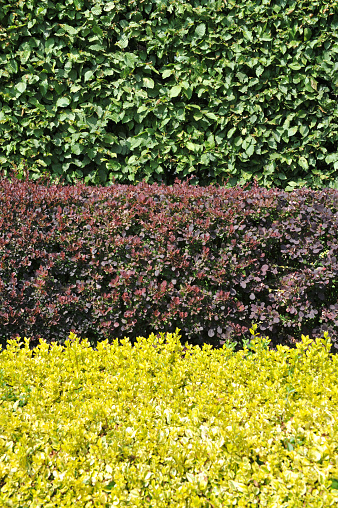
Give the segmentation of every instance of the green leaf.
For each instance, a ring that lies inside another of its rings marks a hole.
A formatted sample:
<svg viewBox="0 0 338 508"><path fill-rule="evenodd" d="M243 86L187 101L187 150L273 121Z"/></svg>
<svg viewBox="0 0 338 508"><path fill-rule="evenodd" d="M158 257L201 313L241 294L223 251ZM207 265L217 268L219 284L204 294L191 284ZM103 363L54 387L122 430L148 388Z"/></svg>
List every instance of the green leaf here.
<svg viewBox="0 0 338 508"><path fill-rule="evenodd" d="M189 87L189 88L183 90L184 95L189 99L191 98L192 94L192 88Z"/></svg>
<svg viewBox="0 0 338 508"><path fill-rule="evenodd" d="M94 25L92 28L93 33L97 34L101 36L103 36L103 32L99 26L98 25Z"/></svg>
<svg viewBox="0 0 338 508"><path fill-rule="evenodd" d="M142 144L143 138L139 137L140 138L132 138L130 144L130 148L132 149L136 148Z"/></svg>
<svg viewBox="0 0 338 508"><path fill-rule="evenodd" d="M264 68L260 65L256 68L255 72L258 78L264 71Z"/></svg>
<svg viewBox="0 0 338 508"><path fill-rule="evenodd" d="M103 46L98 44L95 44L88 47L89 50L101 52L104 51L104 47Z"/></svg>
<svg viewBox="0 0 338 508"><path fill-rule="evenodd" d="M25 50L24 52L23 50L21 57L20 56L21 64L25 64L28 60L30 56L31 52L30 50Z"/></svg>
<svg viewBox="0 0 338 508"><path fill-rule="evenodd" d="M210 134L208 137L206 142L205 145L208 148L214 148L215 146L215 140L213 134Z"/></svg>
<svg viewBox="0 0 338 508"><path fill-rule="evenodd" d="M96 16L99 16L101 14L102 10L100 6L98 5L96 5L91 8L91 12Z"/></svg>
<svg viewBox="0 0 338 508"><path fill-rule="evenodd" d="M230 139L236 130L236 127L234 127L230 129L227 134L227 138Z"/></svg>
<svg viewBox="0 0 338 508"><path fill-rule="evenodd" d="M310 82L309 78L305 78L304 87L307 92L313 92L313 89L310 83Z"/></svg>
<svg viewBox="0 0 338 508"><path fill-rule="evenodd" d="M56 105L58 107L67 107L70 103L70 99L67 97L61 97L57 100Z"/></svg>
<svg viewBox="0 0 338 508"><path fill-rule="evenodd" d="M15 84L15 89L21 93L22 93L26 90L27 84L25 82L21 82L16 85Z"/></svg>
<svg viewBox="0 0 338 508"><path fill-rule="evenodd" d="M177 118L182 121L186 120L185 119L185 110L183 108L179 108L176 113L176 118Z"/></svg>
<svg viewBox="0 0 338 508"><path fill-rule="evenodd" d="M186 145L188 149L188 150L195 151L195 144L189 141L186 144Z"/></svg>
<svg viewBox="0 0 338 508"><path fill-rule="evenodd" d="M38 164L44 166L42 167L47 167L47 165L43 160L39 159L36 160L36 161Z"/></svg>
<svg viewBox="0 0 338 508"><path fill-rule="evenodd" d="M253 41L253 37L251 32L245 29L243 29L243 32L244 38L252 42Z"/></svg>
<svg viewBox="0 0 338 508"><path fill-rule="evenodd" d="M154 81L150 78L148 78L144 77L143 80L143 85L147 88L152 88L153 90L154 86Z"/></svg>
<svg viewBox="0 0 338 508"><path fill-rule="evenodd" d="M115 7L115 3L113 2L109 2L107 3L106 3L103 9L106 12L108 12L114 9Z"/></svg>
<svg viewBox="0 0 338 508"><path fill-rule="evenodd" d="M135 64L137 60L137 56L129 52L124 54L124 61L127 66L131 68L134 68Z"/></svg>
<svg viewBox="0 0 338 508"><path fill-rule="evenodd" d="M338 159L338 153L332 153L328 155L327 155L325 159L325 162L328 163L336 162Z"/></svg>
<svg viewBox="0 0 338 508"><path fill-rule="evenodd" d="M75 144L71 146L71 152L77 155L81 154L83 150L84 147L81 145L79 144Z"/></svg>
<svg viewBox="0 0 338 508"><path fill-rule="evenodd" d="M280 153L278 153L274 152L276 153L271 153L270 155L270 159L273 160L277 159L281 159L282 157Z"/></svg>
<svg viewBox="0 0 338 508"><path fill-rule="evenodd" d="M78 91L82 88L80 85L75 85L75 84L71 86L70 90L72 93L76 93Z"/></svg>
<svg viewBox="0 0 338 508"><path fill-rule="evenodd" d="M113 143L117 142L118 138L112 134L110 133L106 133L103 138L104 142L108 144L113 144Z"/></svg>
<svg viewBox="0 0 338 508"><path fill-rule="evenodd" d="M206 165L210 162L210 158L208 153L204 153L203 155L202 153L201 160L200 158L201 162L201 163Z"/></svg>
<svg viewBox="0 0 338 508"><path fill-rule="evenodd" d="M44 96L45 96L48 90L48 82L46 78L45 80L40 82L39 85L40 91L43 97Z"/></svg>
<svg viewBox="0 0 338 508"><path fill-rule="evenodd" d="M203 23L199 25L198 25L195 30L195 34L196 33L198 37L203 37L205 33L206 29L206 25Z"/></svg>
<svg viewBox="0 0 338 508"><path fill-rule="evenodd" d="M243 83L247 81L248 81L248 79L247 75L241 72L237 72L236 75L236 76L242 84Z"/></svg>
<svg viewBox="0 0 338 508"><path fill-rule="evenodd" d="M270 175L274 173L275 167L275 163L271 163L265 166L264 167L264 175Z"/></svg>
<svg viewBox="0 0 338 508"><path fill-rule="evenodd" d="M7 70L11 73L17 73L18 71L18 64L15 60L11 60L7 63L6 67L6 71Z"/></svg>
<svg viewBox="0 0 338 508"><path fill-rule="evenodd" d="M289 129L288 130L288 136L290 137L294 135L295 135L298 130L298 126L295 126Z"/></svg>
<svg viewBox="0 0 338 508"><path fill-rule="evenodd" d="M48 54L52 52L54 46L55 40L52 36L45 41L45 53Z"/></svg>
<svg viewBox="0 0 338 508"><path fill-rule="evenodd" d="M301 158L300 156L298 162L301 167L307 170L309 168L308 163L306 158L302 156Z"/></svg>
<svg viewBox="0 0 338 508"><path fill-rule="evenodd" d="M129 163L127 164L134 164L138 161L138 157L134 155L130 157L129 157L127 162Z"/></svg>
<svg viewBox="0 0 338 508"><path fill-rule="evenodd" d="M137 112L137 113L141 113L148 110L149 109L147 105L143 104L142 105L138 107Z"/></svg>
<svg viewBox="0 0 338 508"><path fill-rule="evenodd" d="M294 70L298 70L302 68L304 66L297 62L293 62L289 64L289 67Z"/></svg>
<svg viewBox="0 0 338 508"><path fill-rule="evenodd" d="M217 116L213 113L211 112L207 112L206 111L205 116L213 120L218 120Z"/></svg>
<svg viewBox="0 0 338 508"><path fill-rule="evenodd" d="M312 35L312 32L310 28L306 27L304 30L304 41L306 41L310 39Z"/></svg>
<svg viewBox="0 0 338 508"><path fill-rule="evenodd" d="M90 80L92 77L93 79L94 74L93 72L89 70L90 71L86 71L84 75L84 82L86 82Z"/></svg>
<svg viewBox="0 0 338 508"><path fill-rule="evenodd" d="M180 93L182 89L183 88L179 85L176 85L170 89L169 94L170 97L177 97Z"/></svg>
<svg viewBox="0 0 338 508"><path fill-rule="evenodd" d="M122 49L126 48L128 46L129 40L126 36L127 35L123 34L122 35L121 39L115 44L117 45Z"/></svg>
<svg viewBox="0 0 338 508"><path fill-rule="evenodd" d="M68 33L71 35L76 35L80 29L81 28L76 29L73 27L67 24L61 24L60 26Z"/></svg>
<svg viewBox="0 0 338 508"><path fill-rule="evenodd" d="M287 187L285 189L286 192L293 191L295 187L296 189L297 187L297 182L291 181L289 181Z"/></svg>
<svg viewBox="0 0 338 508"><path fill-rule="evenodd" d="M170 75L174 74L175 71L172 69L165 69L163 73L162 72L162 77L165 78L169 77Z"/></svg>
<svg viewBox="0 0 338 508"><path fill-rule="evenodd" d="M55 83L55 90L57 95L62 95L65 89L65 85L61 82L57 82L59 83Z"/></svg>
<svg viewBox="0 0 338 508"><path fill-rule="evenodd" d="M246 150L246 154L249 156L251 156L254 152L254 146L252 143Z"/></svg>
<svg viewBox="0 0 338 508"><path fill-rule="evenodd" d="M203 116L201 112L199 111L197 111L193 113L193 117L196 121L200 120Z"/></svg>
<svg viewBox="0 0 338 508"><path fill-rule="evenodd" d="M247 151L246 150L251 144L255 144L255 142L254 138L250 135L248 135L244 140L244 142L242 144L243 150Z"/></svg>
<svg viewBox="0 0 338 508"><path fill-rule="evenodd" d="M272 131L272 135L277 142L280 142L280 136L278 132Z"/></svg>

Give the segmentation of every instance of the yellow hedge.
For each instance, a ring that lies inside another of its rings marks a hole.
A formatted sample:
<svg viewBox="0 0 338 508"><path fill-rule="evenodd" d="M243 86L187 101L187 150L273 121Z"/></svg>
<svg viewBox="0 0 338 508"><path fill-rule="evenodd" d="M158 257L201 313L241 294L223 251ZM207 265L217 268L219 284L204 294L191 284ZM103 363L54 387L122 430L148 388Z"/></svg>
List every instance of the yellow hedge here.
<svg viewBox="0 0 338 508"><path fill-rule="evenodd" d="M251 348L234 354L227 346L213 351L210 346L186 346L185 355L177 333L138 339L134 346L125 338L123 344L103 342L94 351L86 340L81 341L72 333L64 346L48 345L41 339L37 349L30 351L28 339L12 341L0 354L0 506L20 508L101 507L229 507L306 508L338 506L338 356L330 354L330 338L311 340L305 336L295 349L279 346L276 351L269 350L266 344L255 332L256 324L250 332L254 335Z"/></svg>

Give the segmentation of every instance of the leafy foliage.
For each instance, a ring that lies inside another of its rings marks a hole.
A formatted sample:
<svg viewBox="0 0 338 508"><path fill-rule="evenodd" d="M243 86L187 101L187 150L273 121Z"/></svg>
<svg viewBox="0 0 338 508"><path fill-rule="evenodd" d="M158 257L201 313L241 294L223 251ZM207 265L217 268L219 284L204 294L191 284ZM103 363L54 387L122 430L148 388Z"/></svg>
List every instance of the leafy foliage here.
<svg viewBox="0 0 338 508"><path fill-rule="evenodd" d="M237 342L245 338L253 320L260 323L260 331L270 334L273 344L295 344L304 333L316 336L326 330L331 334L335 352L338 346L337 227L337 191L330 189L319 191L303 189L289 193L275 189L267 190L256 186L251 189L193 186L177 181L173 187L146 184L93 188L80 184L76 186L43 186L35 183L3 180L0 195L0 215L2 235L0 239L0 335L4 342L23 333L31 337L33 346L42 333L48 341L59 341L60 334L72 331L85 336L95 344L98 340L121 338L127 333L136 336L141 333L182 330L183 339L195 344L209 343L217 347L227 340Z"/></svg>
<svg viewBox="0 0 338 508"><path fill-rule="evenodd" d="M213 351L209 346L181 346L178 333L138 338L133 348L128 338L119 343L99 343L95 352L88 343L71 333L63 348L54 344L50 347L43 339L33 353L28 342L12 341L1 354L0 404L1 506L46 506L53 508L76 506L82 508L90 506L185 507L264 506L271 508L287 504L290 508L335 506L338 502L336 437L338 369L338 356L331 356L329 335L315 341L303 336L296 349L278 346L277 351L270 351L253 326L250 346L235 355L228 346Z"/></svg>
<svg viewBox="0 0 338 508"><path fill-rule="evenodd" d="M193 174L195 184L206 185L229 179L229 186L242 185L256 178L260 185L269 188L275 186L289 191L299 187L318 189L328 186L337 188L338 153L337 94L338 15L335 1L281 0L270 2L219 0L209 2L174 0L167 4L161 1L110 1L75 0L66 4L37 0L26 2L7 0L0 10L0 163L7 176L15 166L22 170L24 162L29 166L33 180L47 173L54 181L64 178L67 184L80 180L92 185L109 185L114 181L133 184L142 181L172 184L177 176L181 181Z"/></svg>

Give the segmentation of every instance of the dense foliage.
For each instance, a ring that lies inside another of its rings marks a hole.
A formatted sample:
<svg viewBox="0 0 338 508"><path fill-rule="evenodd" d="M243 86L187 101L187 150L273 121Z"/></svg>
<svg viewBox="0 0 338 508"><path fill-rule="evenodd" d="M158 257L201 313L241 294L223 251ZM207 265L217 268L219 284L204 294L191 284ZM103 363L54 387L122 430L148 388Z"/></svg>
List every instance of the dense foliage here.
<svg viewBox="0 0 338 508"><path fill-rule="evenodd" d="M181 180L193 174L198 185L221 183L229 178L229 185L243 184L256 178L261 186L290 190L305 186L309 188L337 187L338 99L337 61L338 49L338 9L336 0L262 0L173 0L166 2L159 0L77 0L66 2L5 0L0 7L0 163L8 176L15 165L21 171L26 163L34 179L45 173L73 184L76 178L91 184L132 183L141 181L173 183L177 175Z"/></svg>
<svg viewBox="0 0 338 508"><path fill-rule="evenodd" d="M277 351L270 351L260 336L253 337L249 348L235 354L227 347L217 350L181 345L176 331L174 335L138 339L134 348L126 339L122 345L99 343L96 351L71 333L64 347L54 345L50 348L43 340L32 353L27 340L23 346L13 340L8 348L0 353L0 483L0 503L2 507L87 508L135 507L220 508L236 506L244 508L256 507L327 508L338 504L338 485L337 436L338 356L331 357L329 336L312 342L305 336L294 351L280 345Z"/></svg>
<svg viewBox="0 0 338 508"><path fill-rule="evenodd" d="M58 340L72 331L93 341L129 337L156 332L173 332L178 326L182 331L183 339L195 344L209 343L219 347L228 339L239 341L246 337L253 320L259 324L259 331L268 334L274 344L292 344L304 334L314 337L328 329L336 352L338 344L337 230L337 190L316 191L303 189L290 193L253 187L250 191L239 188L198 187L178 182L172 187L146 184L92 188L84 186L39 186L35 183L3 180L1 184L0 205L1 236L0 241L0 334L2 341L24 334L35 342L42 336L49 341Z"/></svg>

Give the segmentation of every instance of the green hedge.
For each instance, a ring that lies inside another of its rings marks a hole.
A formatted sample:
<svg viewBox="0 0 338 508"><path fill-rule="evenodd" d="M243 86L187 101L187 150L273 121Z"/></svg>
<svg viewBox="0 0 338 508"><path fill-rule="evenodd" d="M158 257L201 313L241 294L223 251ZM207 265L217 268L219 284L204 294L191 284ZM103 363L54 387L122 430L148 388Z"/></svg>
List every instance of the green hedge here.
<svg viewBox="0 0 338 508"><path fill-rule="evenodd" d="M133 183L140 181L172 183L177 175L181 180L192 174L199 185L229 181L227 185L243 184L256 178L261 186L288 189L305 186L313 188L337 187L338 154L337 61L338 10L336 1L313 0L241 1L151 1L119 0L115 2L76 0L63 4L42 0L18 1L8 0L0 8L0 165L7 176L16 166L21 172L26 163L34 180L45 173L73 184L77 178L90 184Z"/></svg>

